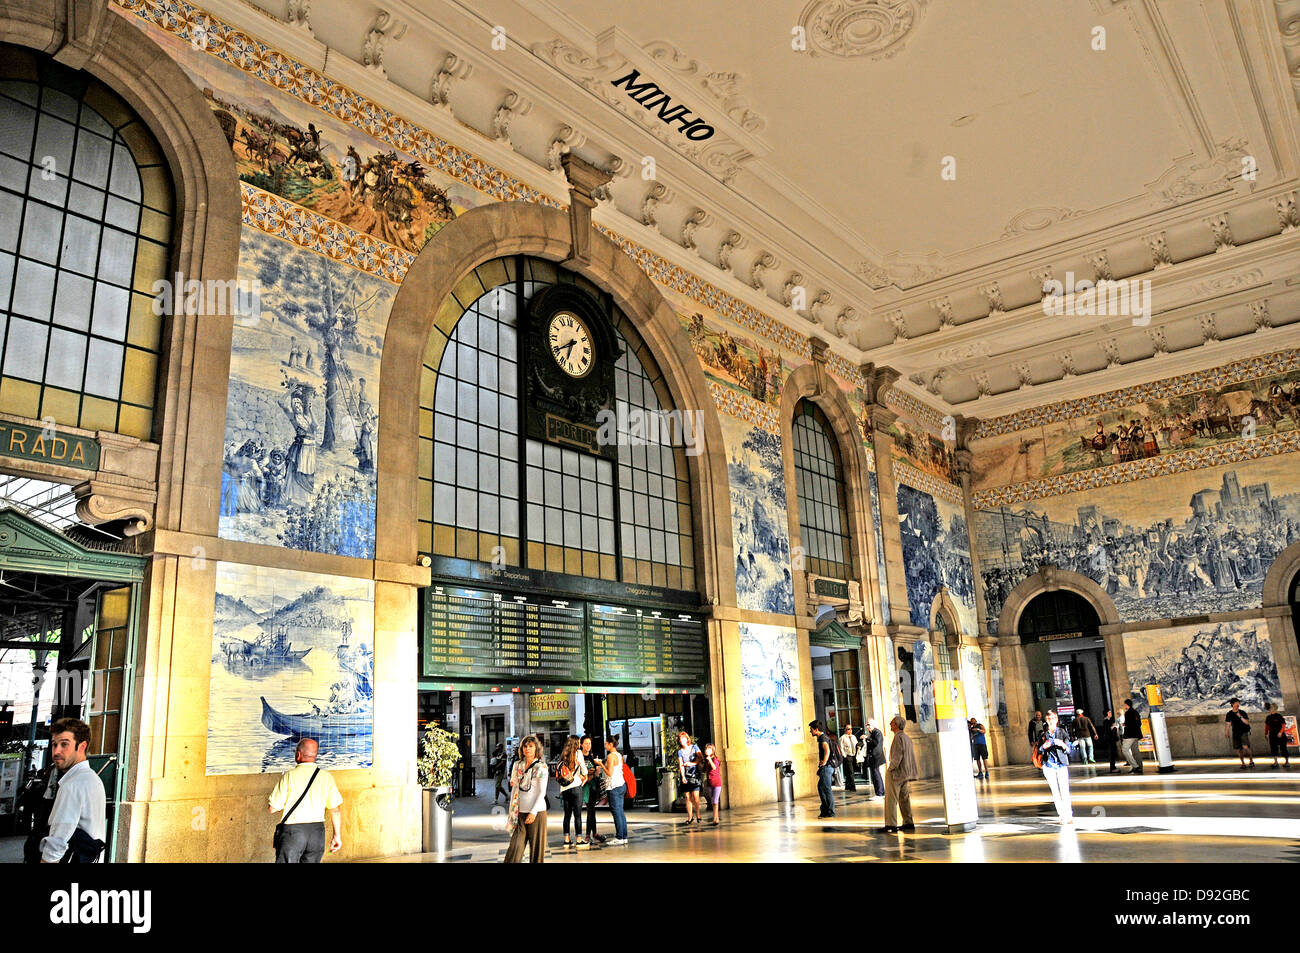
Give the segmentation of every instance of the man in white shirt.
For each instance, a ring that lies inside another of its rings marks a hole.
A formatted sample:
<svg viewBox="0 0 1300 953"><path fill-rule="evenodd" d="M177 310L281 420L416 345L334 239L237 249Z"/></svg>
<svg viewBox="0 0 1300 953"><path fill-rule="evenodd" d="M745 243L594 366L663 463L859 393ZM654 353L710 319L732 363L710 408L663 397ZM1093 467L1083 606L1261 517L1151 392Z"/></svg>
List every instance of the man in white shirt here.
<svg viewBox="0 0 1300 953"><path fill-rule="evenodd" d="M64 718L51 725L50 753L58 773L54 801L49 818L49 833L41 842L41 863L57 863L62 861L72 844L80 849L74 852L75 859L82 859L88 852L94 852L91 862L97 859L104 846L106 825L105 818L106 798L103 783L86 760L90 731L88 725L78 719Z"/></svg>
<svg viewBox="0 0 1300 953"><path fill-rule="evenodd" d="M858 741L852 731L851 725L846 724L844 732L839 739L840 752L843 759L843 773L845 790L849 792L856 792L855 776Z"/></svg>
<svg viewBox="0 0 1300 953"><path fill-rule="evenodd" d="M342 797L330 772L315 765L319 745L314 739L303 739L298 743L295 754L296 766L284 773L269 796L268 812L286 811L281 821L284 832L276 852L275 863L319 863L323 857L325 842L324 813L330 811L333 830L330 852L335 853L342 849L340 808Z"/></svg>

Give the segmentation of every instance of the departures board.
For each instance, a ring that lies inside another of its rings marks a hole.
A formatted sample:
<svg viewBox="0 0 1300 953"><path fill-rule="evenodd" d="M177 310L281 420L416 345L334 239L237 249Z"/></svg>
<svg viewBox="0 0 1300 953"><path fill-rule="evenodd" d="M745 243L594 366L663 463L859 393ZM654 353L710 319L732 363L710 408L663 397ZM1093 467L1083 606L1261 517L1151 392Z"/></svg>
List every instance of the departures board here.
<svg viewBox="0 0 1300 953"><path fill-rule="evenodd" d="M486 590L436 585L424 590L424 631L422 635L422 677L457 682L639 684L648 679L662 685L700 686L706 682L706 651L703 619L694 614L503 593Z"/></svg>

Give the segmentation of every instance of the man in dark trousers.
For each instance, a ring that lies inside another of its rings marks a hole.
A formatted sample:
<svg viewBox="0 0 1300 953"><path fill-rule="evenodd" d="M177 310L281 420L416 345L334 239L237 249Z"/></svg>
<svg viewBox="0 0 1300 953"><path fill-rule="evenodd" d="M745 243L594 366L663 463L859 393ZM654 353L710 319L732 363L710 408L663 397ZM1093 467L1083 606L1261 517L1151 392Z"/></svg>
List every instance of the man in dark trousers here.
<svg viewBox="0 0 1300 953"><path fill-rule="evenodd" d="M817 744L818 762L818 792L821 804L819 818L831 818L835 816L832 788L835 766L833 762L832 750L835 740L827 733L819 719L808 724Z"/></svg>
<svg viewBox="0 0 1300 953"><path fill-rule="evenodd" d="M1128 698L1124 702L1125 709L1123 719L1123 746L1124 756L1129 765L1131 774L1143 774L1140 745L1142 734L1141 717Z"/></svg>
<svg viewBox="0 0 1300 953"><path fill-rule="evenodd" d="M1096 764L1094 744L1098 737L1095 725L1087 715L1085 709L1081 707L1076 712L1074 730L1078 744L1081 761L1087 764Z"/></svg>
<svg viewBox="0 0 1300 953"><path fill-rule="evenodd" d="M1253 768L1255 764L1250 745L1250 734L1251 726L1247 713L1240 709L1240 699L1235 697L1230 700L1231 708L1225 717L1225 737L1231 732L1231 741L1233 749L1238 753L1243 769L1247 767L1246 756L1250 757L1249 767Z"/></svg>
<svg viewBox="0 0 1300 953"><path fill-rule="evenodd" d="M1117 763L1121 742L1121 726L1114 715L1113 710L1107 709L1102 727L1103 737L1109 746L1110 773L1115 773L1117 769Z"/></svg>
<svg viewBox="0 0 1300 953"><path fill-rule="evenodd" d="M268 803L269 812L285 812L282 816L283 832L276 850L276 863L319 863L326 850L324 814L330 812L333 828L333 837L328 848L332 854L342 850L340 806L343 798L330 772L317 766L318 744L315 740L303 738L298 744L295 753L295 767L284 773L271 793Z"/></svg>
<svg viewBox="0 0 1300 953"><path fill-rule="evenodd" d="M868 794L868 800L884 796L885 790L881 769L886 761L884 739L883 733L875 724L873 719L867 718L866 723L866 731L864 737L865 752L863 756L864 777L869 773L874 795Z"/></svg>

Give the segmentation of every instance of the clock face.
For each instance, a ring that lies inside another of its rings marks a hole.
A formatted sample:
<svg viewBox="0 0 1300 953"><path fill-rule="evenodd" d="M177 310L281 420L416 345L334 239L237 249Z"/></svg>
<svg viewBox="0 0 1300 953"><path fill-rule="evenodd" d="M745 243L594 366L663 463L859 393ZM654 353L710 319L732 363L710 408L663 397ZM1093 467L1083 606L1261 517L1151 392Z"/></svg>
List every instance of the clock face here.
<svg viewBox="0 0 1300 953"><path fill-rule="evenodd" d="M560 311L551 317L547 331L550 353L561 369L572 378L582 378L591 372L595 363L595 352L591 332L583 321L570 311Z"/></svg>

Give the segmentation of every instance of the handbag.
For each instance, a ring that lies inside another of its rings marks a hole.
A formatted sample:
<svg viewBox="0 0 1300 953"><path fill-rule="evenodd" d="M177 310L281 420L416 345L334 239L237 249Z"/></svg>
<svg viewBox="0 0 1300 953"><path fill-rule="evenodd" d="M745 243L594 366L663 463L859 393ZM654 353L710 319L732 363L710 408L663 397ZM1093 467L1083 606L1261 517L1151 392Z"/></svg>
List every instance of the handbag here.
<svg viewBox="0 0 1300 953"><path fill-rule="evenodd" d="M273 846L278 853L283 840L284 829L289 818L307 794L320 771L318 766L314 771L307 785L300 796L283 816L281 820L276 826L273 838Z"/></svg>
<svg viewBox="0 0 1300 953"><path fill-rule="evenodd" d="M79 826L68 840L68 848L60 863L95 863L106 845L104 841L93 837Z"/></svg>

